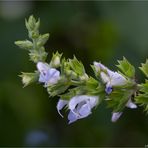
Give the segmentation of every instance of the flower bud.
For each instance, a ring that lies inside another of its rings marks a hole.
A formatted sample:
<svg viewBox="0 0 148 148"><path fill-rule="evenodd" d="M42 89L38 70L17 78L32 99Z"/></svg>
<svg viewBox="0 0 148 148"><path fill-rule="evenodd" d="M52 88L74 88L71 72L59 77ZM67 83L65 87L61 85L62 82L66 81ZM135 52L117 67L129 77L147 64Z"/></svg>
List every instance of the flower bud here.
<svg viewBox="0 0 148 148"><path fill-rule="evenodd" d="M84 75L80 76L80 80L84 81L87 80L89 79L87 78L89 78L87 74L85 73Z"/></svg>
<svg viewBox="0 0 148 148"><path fill-rule="evenodd" d="M54 54L53 54L50 64L51 67L58 68L59 67L61 62L61 58L62 54L60 54L57 52Z"/></svg>
<svg viewBox="0 0 148 148"><path fill-rule="evenodd" d="M37 42L37 46L41 46L39 47L43 46L44 46L44 45L47 41L49 37L49 34L47 33L48 34L40 35L38 41Z"/></svg>
<svg viewBox="0 0 148 148"><path fill-rule="evenodd" d="M32 38L34 39L38 37L39 36L39 32L40 20L36 21L36 19L32 16L34 15L31 15L28 20L29 21L25 20L26 27L28 30L28 31L29 38L33 39Z"/></svg>
<svg viewBox="0 0 148 148"><path fill-rule="evenodd" d="M22 72L22 75L19 76L22 78L22 83L24 84L24 88L25 87L38 79L39 74L37 73L26 73Z"/></svg>
<svg viewBox="0 0 148 148"><path fill-rule="evenodd" d="M15 44L21 48L24 49L29 50L33 48L33 43L31 41L27 40L23 41L16 41Z"/></svg>
<svg viewBox="0 0 148 148"><path fill-rule="evenodd" d="M78 79L78 76L74 71L70 70L66 70L66 75L71 77L71 79Z"/></svg>

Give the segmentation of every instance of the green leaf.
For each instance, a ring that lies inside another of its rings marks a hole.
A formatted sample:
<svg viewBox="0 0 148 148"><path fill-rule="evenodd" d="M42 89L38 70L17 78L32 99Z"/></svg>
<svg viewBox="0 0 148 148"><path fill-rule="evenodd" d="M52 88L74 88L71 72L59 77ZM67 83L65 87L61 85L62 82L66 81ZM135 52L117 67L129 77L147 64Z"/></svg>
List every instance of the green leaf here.
<svg viewBox="0 0 148 148"><path fill-rule="evenodd" d="M123 57L123 60L117 62L120 64L118 65L117 66L125 76L126 76L133 79L135 76L135 70L134 66L131 65L125 57Z"/></svg>
<svg viewBox="0 0 148 148"><path fill-rule="evenodd" d="M141 64L142 66L143 67L139 67L142 72L146 75L147 78L148 76L148 60L147 58L146 62Z"/></svg>

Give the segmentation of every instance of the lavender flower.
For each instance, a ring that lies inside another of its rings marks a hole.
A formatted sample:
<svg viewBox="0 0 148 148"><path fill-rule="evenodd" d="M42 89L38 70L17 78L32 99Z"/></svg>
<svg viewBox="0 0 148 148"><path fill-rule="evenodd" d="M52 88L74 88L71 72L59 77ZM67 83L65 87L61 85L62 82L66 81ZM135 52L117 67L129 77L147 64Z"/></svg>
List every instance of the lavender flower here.
<svg viewBox="0 0 148 148"><path fill-rule="evenodd" d="M105 90L107 94L110 94L112 91L112 87L114 86L118 86L125 85L127 82L126 78L125 78L120 74L116 72L112 71L106 67L102 64L97 62L94 62L94 65L97 72L100 72L100 76L102 80L106 85L106 89Z"/></svg>
<svg viewBox="0 0 148 148"><path fill-rule="evenodd" d="M51 68L47 63L39 62L37 64L37 68L40 73L39 80L39 82L45 83L45 87L46 86L50 84L56 84L60 78L60 72L54 68Z"/></svg>
<svg viewBox="0 0 148 148"><path fill-rule="evenodd" d="M60 115L62 114L59 111L66 105L68 105L68 107L70 111L68 115L69 124L75 122L76 120L84 118L91 114L91 109L97 105L99 100L99 97L97 96L90 96L84 95L80 95L78 96L72 97L68 103L68 101L62 100L60 99L57 105L57 109Z"/></svg>

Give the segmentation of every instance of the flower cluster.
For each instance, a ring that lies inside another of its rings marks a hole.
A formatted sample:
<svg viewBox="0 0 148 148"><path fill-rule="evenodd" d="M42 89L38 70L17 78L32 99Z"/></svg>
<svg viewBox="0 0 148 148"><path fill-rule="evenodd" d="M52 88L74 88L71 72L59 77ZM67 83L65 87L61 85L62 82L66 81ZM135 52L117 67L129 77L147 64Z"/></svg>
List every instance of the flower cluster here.
<svg viewBox="0 0 148 148"><path fill-rule="evenodd" d="M16 41L15 44L24 49L28 50L30 58L36 65L37 69L35 72L27 73L23 72L21 76L24 87L34 82L38 82L43 83L43 85L47 90L50 97L58 96L57 110L59 114L63 117L60 111L64 108L68 108L68 116L69 124L86 117L92 113L93 108L98 106L101 102L105 101L108 107L112 109L112 114L111 121L116 122L123 113L125 107L132 109L136 109L138 104L145 106L145 110L148 111L148 80L143 84L138 84L135 80L135 68L128 62L126 58L123 58L123 60L119 61L117 66L118 70L114 72L99 62L94 62L91 66L94 73L93 77L88 75L82 63L75 57L75 55L73 59L66 59L62 57L62 55L57 52L53 54L51 59L49 63L46 62L47 54L45 51L44 45L47 41L49 34L40 35L39 30L40 20L36 21L34 17L30 15L28 22L26 19L26 27L28 30L28 35L31 40L20 41ZM148 78L148 60L140 68Z"/></svg>
<svg viewBox="0 0 148 148"><path fill-rule="evenodd" d="M91 114L91 109L97 105L99 100L99 96L80 95L78 95L76 96L74 96L68 100L70 101L61 99L58 101L57 108L57 109L60 115L63 117L63 116L60 112L61 109L65 106L67 106L70 111L68 115L69 124L79 119L84 118ZM39 72L39 82L44 83L44 87L49 87L53 85L56 85L60 79L60 73L57 69L50 67L50 65L46 63L40 62L37 63L37 68Z"/></svg>

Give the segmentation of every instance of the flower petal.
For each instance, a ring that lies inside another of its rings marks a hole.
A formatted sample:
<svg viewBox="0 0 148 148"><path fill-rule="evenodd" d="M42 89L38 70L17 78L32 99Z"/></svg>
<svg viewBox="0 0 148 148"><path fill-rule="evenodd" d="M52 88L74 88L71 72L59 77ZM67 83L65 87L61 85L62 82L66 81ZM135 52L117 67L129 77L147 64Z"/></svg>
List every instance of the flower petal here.
<svg viewBox="0 0 148 148"><path fill-rule="evenodd" d="M122 112L113 112L112 115L111 121L114 122L115 122L119 119L122 114Z"/></svg>
<svg viewBox="0 0 148 148"><path fill-rule="evenodd" d="M95 107L98 103L99 101L99 97L97 96L89 96L89 103L91 108Z"/></svg>
<svg viewBox="0 0 148 148"><path fill-rule="evenodd" d="M77 119L78 121L78 116L71 111L70 111L68 115L69 124L70 124L76 121Z"/></svg>
<svg viewBox="0 0 148 148"><path fill-rule="evenodd" d="M110 82L112 86L119 86L123 85L127 83L127 80L120 74L116 72L115 71L111 78L111 82Z"/></svg>
<svg viewBox="0 0 148 148"><path fill-rule="evenodd" d="M110 82L110 78L109 77L106 73L102 72L101 71L100 75L103 82L106 83Z"/></svg>
<svg viewBox="0 0 148 148"><path fill-rule="evenodd" d="M69 102L69 108L70 110L74 110L77 105L78 104L83 101L86 101L87 97L84 95L79 95L81 96L76 96L72 97L70 101Z"/></svg>
<svg viewBox="0 0 148 148"><path fill-rule="evenodd" d="M126 105L126 107L133 109L136 109L137 107L137 105L130 100L132 99L129 99Z"/></svg>
<svg viewBox="0 0 148 148"><path fill-rule="evenodd" d="M106 68L104 65L99 62L96 62L95 60L94 65L97 72L100 70L107 70L107 66Z"/></svg>
<svg viewBox="0 0 148 148"><path fill-rule="evenodd" d="M84 118L91 114L91 110L89 106L87 105L89 104L84 104L78 111L79 115L79 119Z"/></svg>
<svg viewBox="0 0 148 148"><path fill-rule="evenodd" d="M96 105L95 101L96 101L97 98L98 100L98 96L89 96L85 95L82 95L78 96L72 97L70 101L69 102L69 108L70 110L74 110L76 108L77 104L78 104L83 101L91 100L92 101L91 104L91 108L95 106Z"/></svg>
<svg viewBox="0 0 148 148"><path fill-rule="evenodd" d="M40 62L37 63L37 68L39 71L41 73L45 71L49 71L47 70L51 67L46 63Z"/></svg>
<svg viewBox="0 0 148 148"><path fill-rule="evenodd" d="M48 77L49 81L47 81L51 84L56 84L57 82L60 78L60 72L57 70L53 68L49 68L51 69L47 72L49 72L49 76Z"/></svg>
<svg viewBox="0 0 148 148"><path fill-rule="evenodd" d="M111 83L107 83L105 90L106 93L109 94L113 91L111 90L113 90L111 85L109 84Z"/></svg>
<svg viewBox="0 0 148 148"><path fill-rule="evenodd" d="M57 104L57 110L58 112L61 116L62 117L64 116L60 113L60 109L61 111L63 107L69 103L67 102L69 101L65 100L60 99Z"/></svg>

